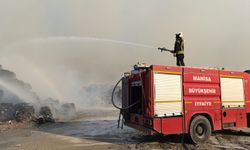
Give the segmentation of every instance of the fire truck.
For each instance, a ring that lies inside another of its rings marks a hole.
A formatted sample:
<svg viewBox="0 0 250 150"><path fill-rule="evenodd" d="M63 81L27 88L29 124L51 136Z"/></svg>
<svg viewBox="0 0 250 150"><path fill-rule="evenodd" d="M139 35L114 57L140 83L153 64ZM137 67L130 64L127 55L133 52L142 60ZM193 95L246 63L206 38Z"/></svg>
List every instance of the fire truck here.
<svg viewBox="0 0 250 150"><path fill-rule="evenodd" d="M178 134L187 134L194 143L200 143L205 141L210 137L211 132L231 128L237 128L250 127L250 76L249 72L232 71L221 69L182 67L173 66L153 65L149 66L145 65L135 65L133 70L131 72L124 74L124 77L120 80L122 83L122 105L121 112L125 125L142 131L148 134L152 135L157 133L165 135Z"/></svg>

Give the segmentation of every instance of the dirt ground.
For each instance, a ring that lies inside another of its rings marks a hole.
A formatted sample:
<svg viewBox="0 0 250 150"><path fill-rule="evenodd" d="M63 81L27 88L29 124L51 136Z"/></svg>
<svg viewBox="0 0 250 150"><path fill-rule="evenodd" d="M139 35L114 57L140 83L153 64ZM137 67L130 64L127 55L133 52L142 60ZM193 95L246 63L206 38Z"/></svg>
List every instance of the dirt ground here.
<svg viewBox="0 0 250 150"><path fill-rule="evenodd" d="M117 149L121 150L130 149L146 150L177 149L245 149L250 149L250 129L235 130L231 130L213 133L213 134L208 142L200 145L195 145L188 143L182 143L183 136L173 135L175 136L149 136L127 127L123 129L117 129L117 121L118 111L114 110L102 110L99 109L95 110L87 110L79 112L77 119L66 122L59 122L52 124L46 124L39 126L34 126L22 124L17 124L15 123L7 125L0 125L0 129L5 129L0 131L0 150L53 150L57 149L68 150L90 150Z"/></svg>

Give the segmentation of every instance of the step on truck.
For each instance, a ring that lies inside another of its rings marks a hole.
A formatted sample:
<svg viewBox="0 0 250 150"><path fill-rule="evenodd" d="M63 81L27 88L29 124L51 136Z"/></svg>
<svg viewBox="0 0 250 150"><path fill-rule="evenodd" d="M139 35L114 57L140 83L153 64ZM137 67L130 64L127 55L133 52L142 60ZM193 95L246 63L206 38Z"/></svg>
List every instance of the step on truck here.
<svg viewBox="0 0 250 150"><path fill-rule="evenodd" d="M172 66L154 65L149 66L143 65L135 65L133 70L129 73L125 73L122 79L122 107L121 112L125 125L142 131L152 135L157 133L165 135L178 134L188 134L191 139L194 143L200 143L205 141L210 137L211 132L225 129L250 127L250 74L246 72L233 71L218 69L183 67Z"/></svg>

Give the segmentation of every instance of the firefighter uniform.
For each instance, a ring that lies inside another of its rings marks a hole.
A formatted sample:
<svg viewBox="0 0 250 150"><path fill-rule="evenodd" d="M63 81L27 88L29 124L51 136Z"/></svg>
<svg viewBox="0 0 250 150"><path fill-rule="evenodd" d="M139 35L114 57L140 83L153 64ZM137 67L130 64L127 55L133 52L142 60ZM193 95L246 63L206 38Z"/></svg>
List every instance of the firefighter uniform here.
<svg viewBox="0 0 250 150"><path fill-rule="evenodd" d="M176 39L174 49L174 54L176 57L176 62L177 66L185 66L184 59L184 41L182 37L182 33L178 33L177 35L176 33Z"/></svg>

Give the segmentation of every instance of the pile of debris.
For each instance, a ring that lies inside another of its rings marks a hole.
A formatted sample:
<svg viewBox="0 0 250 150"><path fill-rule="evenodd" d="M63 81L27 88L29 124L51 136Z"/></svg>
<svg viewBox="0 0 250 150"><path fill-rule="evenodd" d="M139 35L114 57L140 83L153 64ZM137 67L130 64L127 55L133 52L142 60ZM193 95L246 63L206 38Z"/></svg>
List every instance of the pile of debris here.
<svg viewBox="0 0 250 150"><path fill-rule="evenodd" d="M33 120L35 117L35 111L34 106L28 103L19 103L15 105L15 120L18 122L25 122Z"/></svg>
<svg viewBox="0 0 250 150"><path fill-rule="evenodd" d="M54 122L53 116L49 107L41 107L39 112L38 115L36 115L34 105L33 105L29 103L20 103L16 104L8 103L0 103L0 122L8 122L12 120L14 120L18 122L27 122L34 121L40 124L41 122L41 118L46 118L44 119L43 119L42 123L50 122Z"/></svg>
<svg viewBox="0 0 250 150"><path fill-rule="evenodd" d="M34 109L38 107L33 104L29 103L19 103L15 104L9 103L0 103L0 122L8 122L12 120L14 120L17 122L28 122L33 121L37 123L37 124L41 124L51 122L55 122L56 118L61 118L57 116L71 117L75 115L76 113L75 103L66 103L58 105L51 105L48 102L46 106L45 104L38 109Z"/></svg>
<svg viewBox="0 0 250 150"><path fill-rule="evenodd" d="M43 101L44 105L42 106L48 106L50 109L55 119L58 120L63 121L71 119L75 117L76 115L76 108L74 103L61 103L59 100L55 99L49 98Z"/></svg>
<svg viewBox="0 0 250 150"><path fill-rule="evenodd" d="M11 120L15 119L14 118L14 115L15 109L13 104L11 103L0 103L0 122Z"/></svg>
<svg viewBox="0 0 250 150"><path fill-rule="evenodd" d="M39 112L39 116L36 118L36 122L39 124L43 124L47 122L55 122L55 118L54 120L51 110L48 106L43 106L45 107L41 107Z"/></svg>

